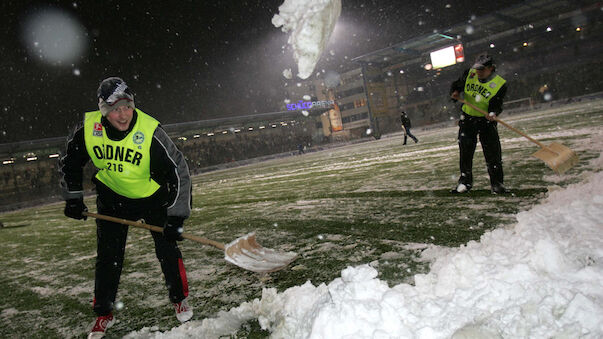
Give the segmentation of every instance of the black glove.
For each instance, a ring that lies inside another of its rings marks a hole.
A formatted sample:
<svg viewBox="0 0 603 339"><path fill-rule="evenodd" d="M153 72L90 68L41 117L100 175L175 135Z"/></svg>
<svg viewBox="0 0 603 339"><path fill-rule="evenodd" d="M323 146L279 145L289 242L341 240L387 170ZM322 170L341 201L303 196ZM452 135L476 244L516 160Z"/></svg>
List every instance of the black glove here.
<svg viewBox="0 0 603 339"><path fill-rule="evenodd" d="M88 210L87 206L83 203L83 196L82 198L68 199L65 206L64 212L65 216L75 219L82 220L80 219L86 220L87 216L82 215L83 212L87 212Z"/></svg>
<svg viewBox="0 0 603 339"><path fill-rule="evenodd" d="M163 229L163 235L167 240L172 241L182 241L183 239L182 235L183 231L183 223L184 219L179 217L169 216L166 224Z"/></svg>

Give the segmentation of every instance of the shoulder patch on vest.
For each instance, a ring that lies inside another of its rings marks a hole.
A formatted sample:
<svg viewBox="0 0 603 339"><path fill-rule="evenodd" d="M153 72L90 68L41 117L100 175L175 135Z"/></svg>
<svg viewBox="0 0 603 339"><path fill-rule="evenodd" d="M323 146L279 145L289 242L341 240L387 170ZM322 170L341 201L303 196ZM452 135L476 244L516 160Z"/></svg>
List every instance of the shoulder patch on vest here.
<svg viewBox="0 0 603 339"><path fill-rule="evenodd" d="M143 133L139 131L137 131L133 136L133 142L138 145L143 143L145 139L145 137Z"/></svg>
<svg viewBox="0 0 603 339"><path fill-rule="evenodd" d="M103 135L102 127L101 123L96 122L94 123L93 132L92 136L102 137Z"/></svg>

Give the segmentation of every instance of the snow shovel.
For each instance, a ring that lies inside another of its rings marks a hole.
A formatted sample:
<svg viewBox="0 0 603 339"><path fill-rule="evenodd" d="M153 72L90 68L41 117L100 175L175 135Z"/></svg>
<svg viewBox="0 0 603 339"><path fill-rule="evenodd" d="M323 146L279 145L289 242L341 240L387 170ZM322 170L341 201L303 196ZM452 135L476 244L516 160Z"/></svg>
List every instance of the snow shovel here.
<svg viewBox="0 0 603 339"><path fill-rule="evenodd" d="M552 170L558 174L562 174L577 164L578 160L576 153L569 148L559 143L554 142L547 146L540 142L534 139L517 129L496 117L495 120L515 132L519 134L541 147L541 149L531 155L546 163ZM459 101L477 110L486 116L488 113L472 104L460 99Z"/></svg>
<svg viewBox="0 0 603 339"><path fill-rule="evenodd" d="M199 243L212 246L224 251L225 260L235 265L247 270L260 273L268 273L277 271L284 268L297 258L297 254L293 252L278 252L269 248L265 248L258 244L255 239L255 234L253 232L238 238L226 245L222 243L198 236L186 233L182 233L182 237ZM163 228L156 226L146 224L142 222L129 220L88 212L82 212L83 215L99 219L150 230L156 232L162 233Z"/></svg>

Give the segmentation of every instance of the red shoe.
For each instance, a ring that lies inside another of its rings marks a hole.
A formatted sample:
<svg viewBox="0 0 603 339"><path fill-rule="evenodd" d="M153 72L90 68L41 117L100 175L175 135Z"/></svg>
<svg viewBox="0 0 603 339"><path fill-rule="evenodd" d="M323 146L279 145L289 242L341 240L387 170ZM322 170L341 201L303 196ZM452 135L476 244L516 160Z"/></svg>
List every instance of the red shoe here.
<svg viewBox="0 0 603 339"><path fill-rule="evenodd" d="M175 309L177 319L181 322L183 323L191 319L193 315L193 311L192 307L188 304L187 299L185 299L181 301L181 302L173 304Z"/></svg>
<svg viewBox="0 0 603 339"><path fill-rule="evenodd" d="M89 335L88 334L88 339L96 339L103 338L107 329L113 325L115 321L115 319L111 313L109 315L97 317L96 321Z"/></svg>

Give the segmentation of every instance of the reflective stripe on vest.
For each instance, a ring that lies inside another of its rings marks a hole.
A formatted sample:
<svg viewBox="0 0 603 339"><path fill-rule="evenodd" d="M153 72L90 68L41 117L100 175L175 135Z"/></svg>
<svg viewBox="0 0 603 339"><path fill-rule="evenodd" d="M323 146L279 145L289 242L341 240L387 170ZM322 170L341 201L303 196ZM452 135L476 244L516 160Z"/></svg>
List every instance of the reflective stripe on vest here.
<svg viewBox="0 0 603 339"><path fill-rule="evenodd" d="M155 130L159 124L157 120L136 109L137 115L136 123L128 135L119 141L113 141L107 137L105 128L101 123L101 111L86 112L84 122L84 134L86 149L94 164L99 170L95 177L116 193L131 199L144 198L150 196L157 191L160 186L150 177L150 148Z"/></svg>
<svg viewBox="0 0 603 339"><path fill-rule="evenodd" d="M506 82L507 81L498 75L486 83L481 83L479 80L475 69L470 69L469 73L466 80L464 90L464 100L488 112L489 102ZM483 114L467 105L462 105L462 111L471 116L483 117Z"/></svg>

